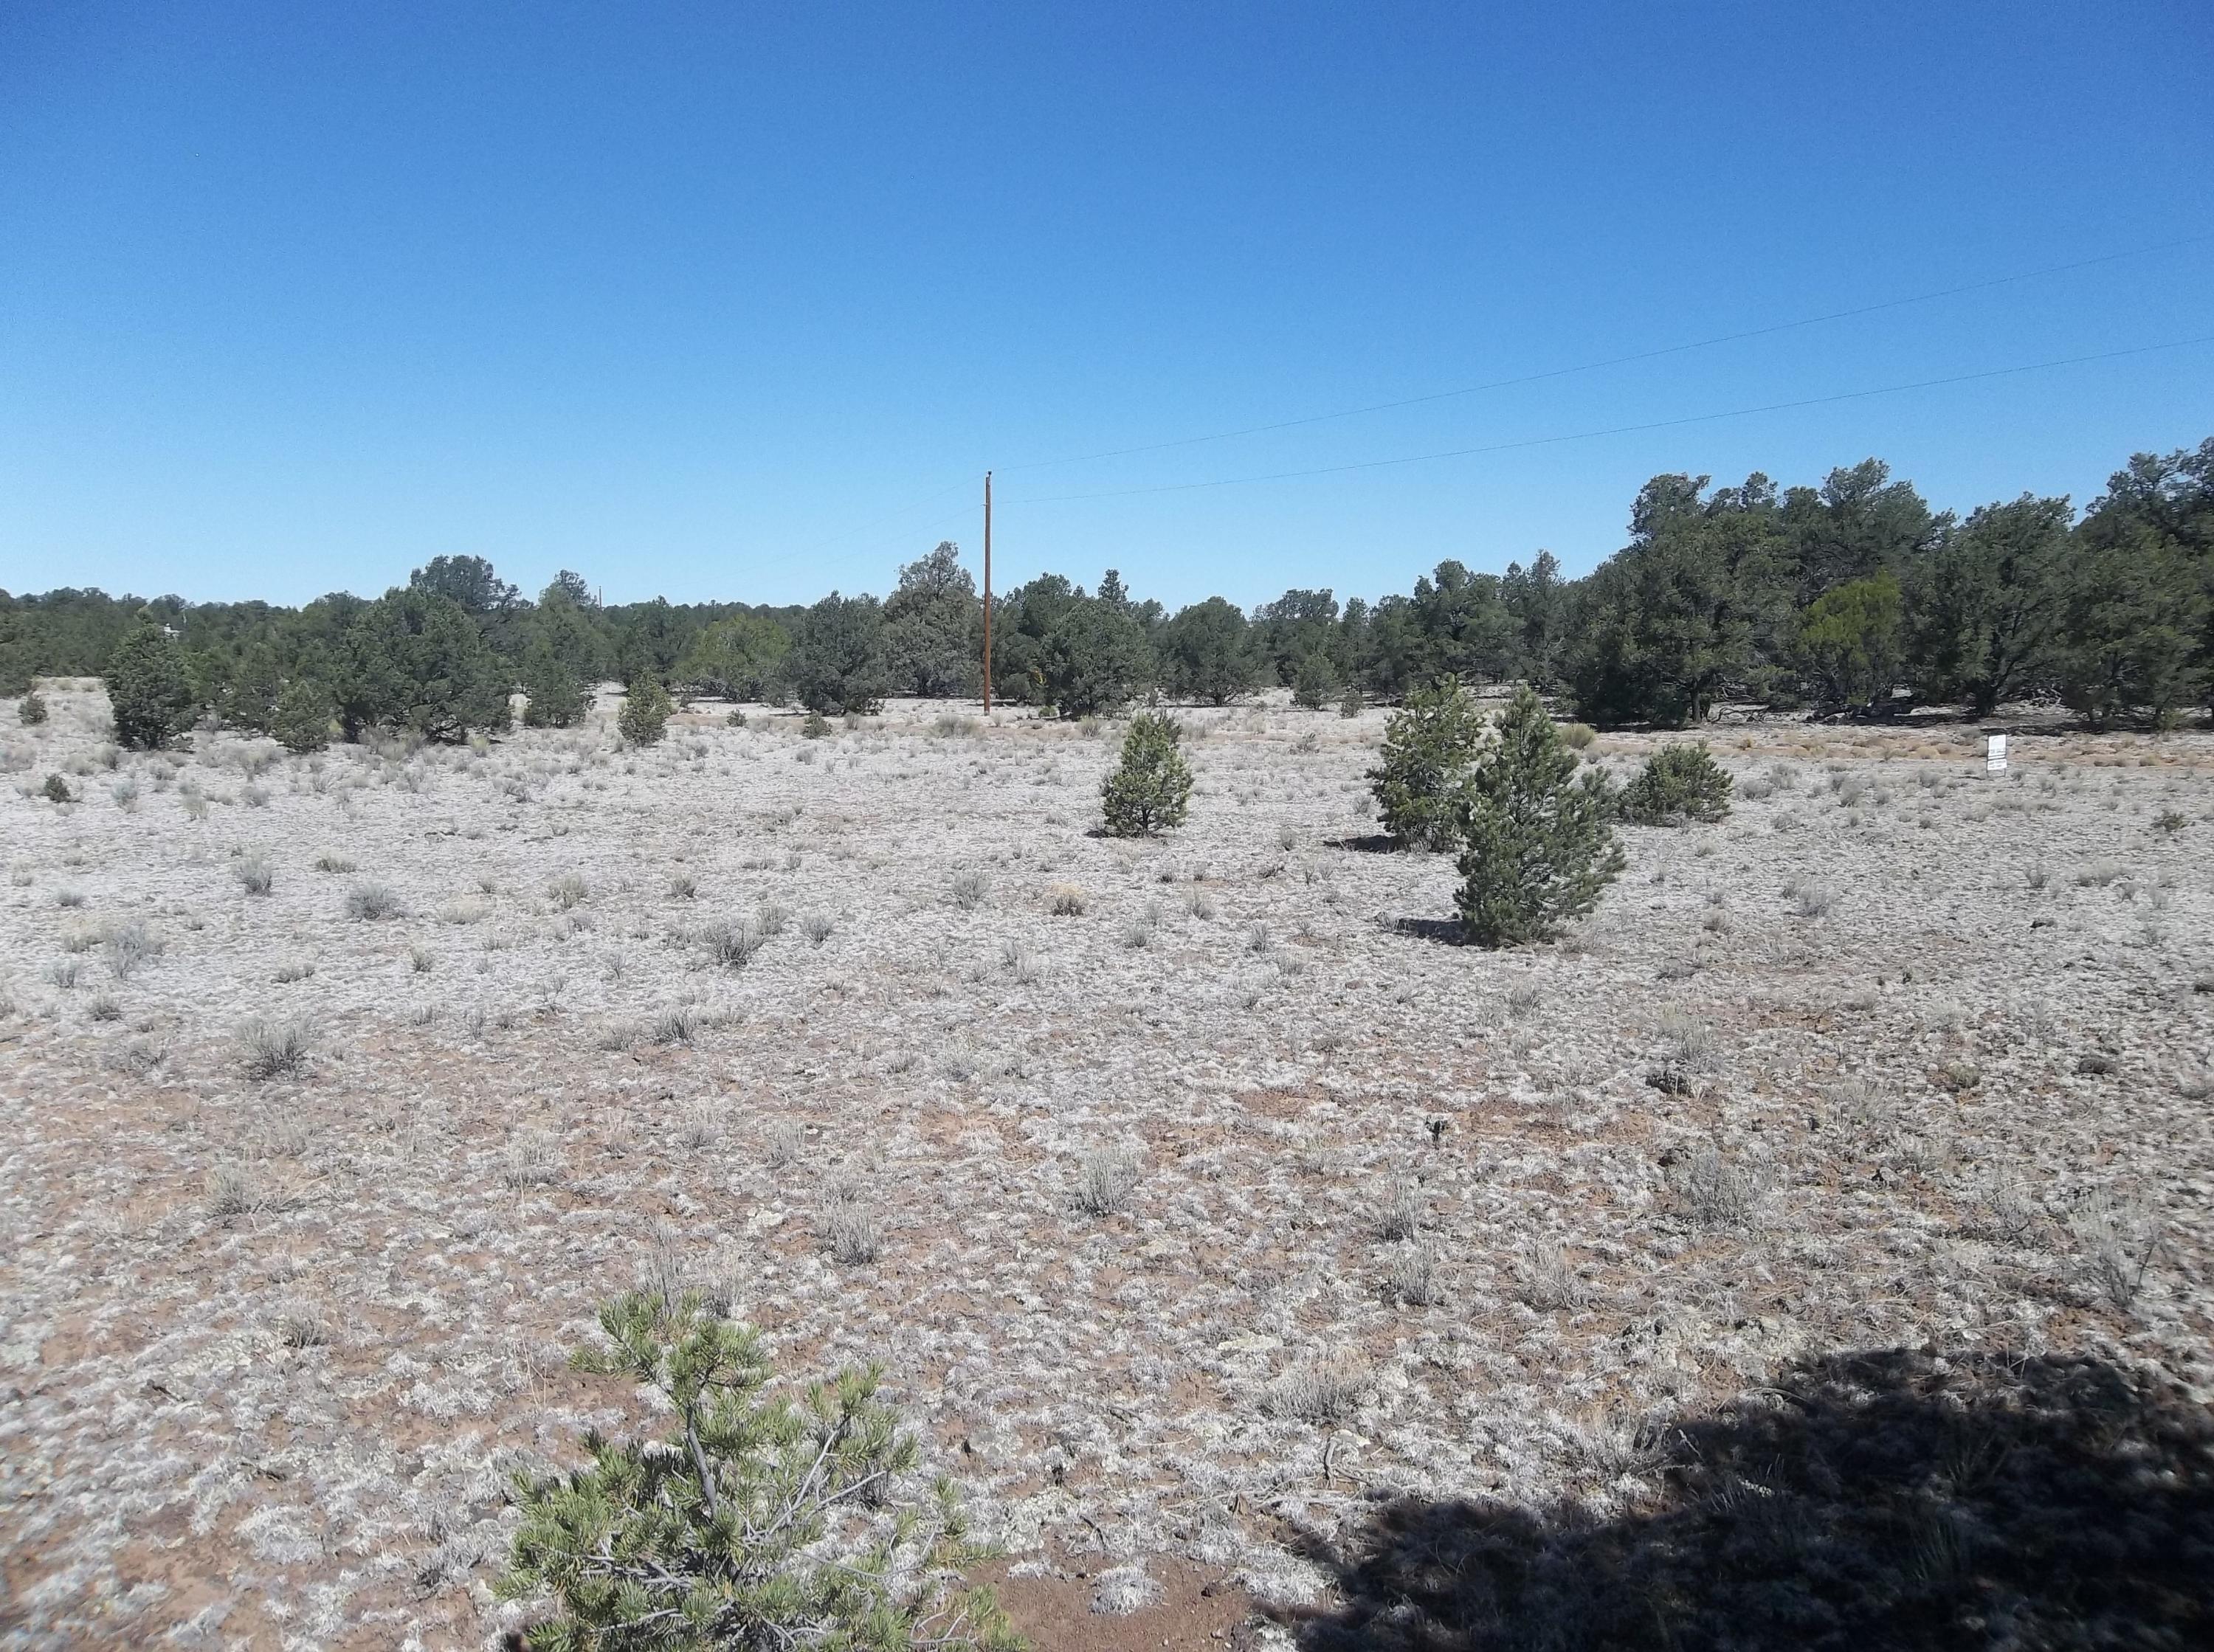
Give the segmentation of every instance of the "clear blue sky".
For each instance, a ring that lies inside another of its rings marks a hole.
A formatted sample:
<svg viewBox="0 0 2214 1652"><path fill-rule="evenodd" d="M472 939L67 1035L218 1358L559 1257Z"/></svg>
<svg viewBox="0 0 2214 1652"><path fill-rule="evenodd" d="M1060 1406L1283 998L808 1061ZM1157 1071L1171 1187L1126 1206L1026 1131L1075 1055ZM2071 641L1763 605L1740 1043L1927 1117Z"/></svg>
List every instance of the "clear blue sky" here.
<svg viewBox="0 0 2214 1652"><path fill-rule="evenodd" d="M1661 359L1294 430L1073 465L1024 466L1520 375L2214 232L2214 15L2201 0L2070 4L1419 5L326 5L15 1L0 10L0 587L83 584L206 599L380 590L435 553L480 553L530 590L566 564L623 599L789 600L872 588L943 536L978 549L977 476L999 470L998 579L1117 566L1140 594L1258 602L1295 583L1374 595L1449 556L1491 570L1548 546L1579 572L1619 546L1634 490L1660 470L1806 481L1872 454L1955 508L2036 488L2088 499L2128 454L2214 435L2214 345L1775 413L1293 481L1073 501L1058 497L1330 466L1676 418L2214 333L2214 241Z"/></svg>

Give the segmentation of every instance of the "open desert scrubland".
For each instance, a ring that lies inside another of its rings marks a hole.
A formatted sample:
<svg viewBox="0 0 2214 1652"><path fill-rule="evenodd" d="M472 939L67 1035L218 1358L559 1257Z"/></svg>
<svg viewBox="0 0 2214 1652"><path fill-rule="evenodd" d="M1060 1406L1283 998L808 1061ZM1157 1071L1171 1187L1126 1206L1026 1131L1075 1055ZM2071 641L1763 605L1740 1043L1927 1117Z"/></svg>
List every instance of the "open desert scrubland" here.
<svg viewBox="0 0 2214 1652"><path fill-rule="evenodd" d="M2214 737L2016 733L2009 772L1986 777L1979 728L1739 724L1709 731L1738 795L1720 826L1626 832L1629 871L1560 943L1501 954L1453 944L1451 861L1376 850L1367 782L1384 722L1269 706L1181 711L1196 783L1188 827L1156 841L1092 836L1118 731L908 703L810 741L792 715L687 711L657 747L620 749L603 702L590 727L456 747L342 747L311 758L205 732L184 752L119 755L90 683L48 687L52 721L24 728L0 705L6 886L0 893L0 1625L9 1646L484 1647L523 1618L491 1593L513 1527L512 1471L576 1460L583 1429L636 1429L637 1394L562 1362L620 1289L699 1286L761 1329L791 1378L877 1360L932 1469L957 1478L1014 1606L1043 1645L1294 1644L1345 1603L1330 1555L1392 1509L1471 1500L1605 1522L1649 1505L1669 1429L1750 1404L1810 1363L1882 1354L1917 1381L2071 1360L2206 1399L2214 1150ZM1605 737L1592 757L1625 772L1655 741Z"/></svg>

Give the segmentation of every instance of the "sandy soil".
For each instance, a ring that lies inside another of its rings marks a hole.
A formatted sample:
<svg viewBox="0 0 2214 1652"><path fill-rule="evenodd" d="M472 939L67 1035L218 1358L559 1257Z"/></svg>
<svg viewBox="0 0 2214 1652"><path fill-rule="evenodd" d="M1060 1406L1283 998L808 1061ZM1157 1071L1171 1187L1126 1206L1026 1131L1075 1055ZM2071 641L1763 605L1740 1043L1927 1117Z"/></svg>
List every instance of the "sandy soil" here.
<svg viewBox="0 0 2214 1652"><path fill-rule="evenodd" d="M1654 1423L1758 1388L1785 1361L1846 1349L2096 1353L2209 1391L2214 1021L2214 739L2022 735L2009 774L1987 779L1976 730L1731 727L1715 737L1745 795L1720 827L1629 832L1630 870L1563 945L1496 956L1448 943L1450 863L1372 850L1365 782L1383 722L1271 708L1187 713L1198 784L1186 830L1141 845L1090 836L1116 729L951 720L914 704L816 742L758 710L743 729L703 705L651 752L618 750L609 722L458 750L338 749L312 760L204 733L190 754L116 755L96 688L76 686L36 729L1 704L0 931L0 1644L476 1648L516 1619L489 1592L513 1520L502 1490L516 1465L568 1458L584 1425L626 1426L633 1396L561 1363L611 1291L671 1274L726 1294L795 1373L878 1359L934 1464L957 1475L1047 1645L1268 1644L1245 1608L1321 1600L1327 1577L1287 1534L1341 1532L1387 1495L1632 1506ZM241 1031L257 1017L305 1032L300 1072L252 1077ZM881 1229L873 1260L833 1256L823 1213L842 1194ZM773 932L742 966L716 961L706 932L743 920ZM1135 1164L1121 1210L1087 1214L1078 1193ZM80 801L38 795L59 771Z"/></svg>

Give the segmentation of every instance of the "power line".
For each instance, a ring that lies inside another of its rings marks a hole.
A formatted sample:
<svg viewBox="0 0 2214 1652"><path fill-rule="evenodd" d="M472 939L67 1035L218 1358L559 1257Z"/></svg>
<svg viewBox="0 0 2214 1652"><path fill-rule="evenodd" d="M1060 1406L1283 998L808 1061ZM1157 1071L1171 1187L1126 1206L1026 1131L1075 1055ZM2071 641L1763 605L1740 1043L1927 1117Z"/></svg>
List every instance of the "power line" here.
<svg viewBox="0 0 2214 1652"><path fill-rule="evenodd" d="M2147 345L1744 408L1484 445L1312 468L1119 490L1016 498L1011 503L1039 504L1135 497L1340 474L1447 459L1492 454L1798 409L2133 357L2214 342L2214 333Z"/></svg>
<svg viewBox="0 0 2214 1652"><path fill-rule="evenodd" d="M1647 361L1968 294L2202 243L2214 236L2196 235L1927 292L1671 345L1456 388L1212 433L1080 454L1000 466L1002 472L1043 468L1139 454L1293 429L1526 385Z"/></svg>

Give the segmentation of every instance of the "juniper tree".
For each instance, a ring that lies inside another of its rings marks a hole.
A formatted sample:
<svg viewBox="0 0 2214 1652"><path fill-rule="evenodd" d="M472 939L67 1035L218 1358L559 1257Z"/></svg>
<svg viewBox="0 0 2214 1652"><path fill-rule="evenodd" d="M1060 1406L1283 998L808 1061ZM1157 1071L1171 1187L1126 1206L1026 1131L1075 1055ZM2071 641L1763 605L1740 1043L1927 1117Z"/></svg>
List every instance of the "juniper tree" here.
<svg viewBox="0 0 2214 1652"><path fill-rule="evenodd" d="M104 673L118 743L130 748L161 747L190 725L194 707L177 643L160 620L146 612L115 648Z"/></svg>
<svg viewBox="0 0 2214 1652"><path fill-rule="evenodd" d="M1483 716L1457 676L1448 675L1410 693L1387 724L1381 765L1367 773L1385 830L1405 847L1444 850L1454 844L1458 796L1486 734Z"/></svg>
<svg viewBox="0 0 2214 1652"><path fill-rule="evenodd" d="M517 1477L516 1498L524 1517L498 1591L505 1599L550 1598L554 1614L529 1631L533 1652L719 1652L770 1647L836 1649L842 1652L916 1652L924 1648L995 1652L1021 1645L988 1590L961 1588L957 1571L978 1560L949 1483L939 1478L926 1500L913 1487L918 1448L878 1395L879 1371L858 1368L809 1385L795 1398L766 1394L774 1373L756 1332L713 1313L701 1295L639 1291L603 1306L599 1317L607 1344L578 1350L571 1362L581 1372L627 1376L662 1397L668 1421L660 1438L615 1442L594 1432L584 1436L590 1463L565 1474Z"/></svg>
<svg viewBox="0 0 2214 1652"><path fill-rule="evenodd" d="M1103 812L1106 832L1114 836L1142 836L1183 823L1193 777L1177 747L1182 729L1166 713L1141 713L1132 718L1116 770L1103 783Z"/></svg>
<svg viewBox="0 0 2214 1652"><path fill-rule="evenodd" d="M1463 882L1456 901L1465 932L1480 945L1496 948L1549 938L1566 921L1592 911L1605 887L1624 870L1624 856L1610 824L1614 805L1605 778L1595 770L1577 776L1578 759L1563 742L1535 693L1525 686L1495 719L1495 741L1468 776L1454 814L1462 846L1458 865Z"/></svg>

